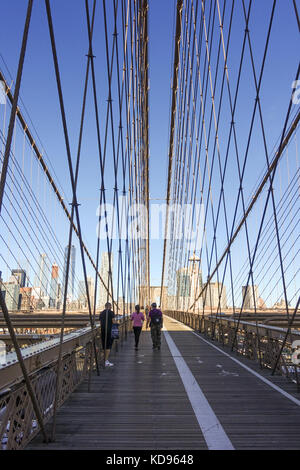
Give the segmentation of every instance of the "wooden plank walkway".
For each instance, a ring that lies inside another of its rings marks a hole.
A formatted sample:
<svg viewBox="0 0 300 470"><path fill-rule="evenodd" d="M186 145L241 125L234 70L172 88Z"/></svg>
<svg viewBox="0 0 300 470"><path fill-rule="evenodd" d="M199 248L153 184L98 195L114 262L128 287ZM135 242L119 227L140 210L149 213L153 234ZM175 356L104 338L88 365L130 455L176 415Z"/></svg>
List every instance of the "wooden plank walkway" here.
<svg viewBox="0 0 300 470"><path fill-rule="evenodd" d="M208 436L218 445L219 433L223 433L235 449L300 449L300 396L298 404L272 388L260 379L194 333L188 328L171 319L165 319L166 336L162 333L162 349L153 351L149 330L142 333L138 353L134 349L133 334L129 333L129 339L110 359L116 366L102 371L100 377L93 375L90 394L86 382L78 388L60 410L57 417L56 443L44 444L39 434L26 449L60 449L175 450L194 450L211 448ZM279 376L272 381L289 392L289 385ZM219 421L211 430L207 428L210 419ZM193 403L203 391L204 399L197 404ZM169 348L170 341L175 343L176 352ZM188 382L192 376L192 381L185 387L183 381ZM270 378L268 371L262 376ZM51 430L51 421L46 428ZM209 406L214 410L210 415ZM207 407L203 400L209 401Z"/></svg>

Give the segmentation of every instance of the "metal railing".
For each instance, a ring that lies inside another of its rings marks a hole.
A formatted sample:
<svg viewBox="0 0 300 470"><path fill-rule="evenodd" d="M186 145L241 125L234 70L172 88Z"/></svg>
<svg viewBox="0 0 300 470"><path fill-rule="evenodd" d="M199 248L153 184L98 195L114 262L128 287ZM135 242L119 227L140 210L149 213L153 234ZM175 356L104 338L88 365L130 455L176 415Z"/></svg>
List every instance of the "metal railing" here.
<svg viewBox="0 0 300 470"><path fill-rule="evenodd" d="M204 335L210 339L217 341L223 346L235 351L239 355L256 362L263 368L273 370L280 352L282 344L286 334L286 328L282 328L268 325L241 321L231 318L211 316L212 315L202 316L190 312L176 311L164 311L166 315L176 320L181 322ZM293 342L300 339L300 331L296 330L292 330L289 334L282 354L276 368L276 373L284 376L297 385L297 392L300 392L300 381L299 379L300 367L292 361L293 348L292 346Z"/></svg>
<svg viewBox="0 0 300 470"><path fill-rule="evenodd" d="M14 353L9 353L6 358L6 362L0 365L0 450L12 450L23 449L36 435L40 430L31 399L24 381L20 367ZM66 401L80 383L86 379L90 381L91 373L94 368L95 362L93 343L94 337L99 364L103 359L103 353L101 343L101 330L98 324L93 333L90 327L65 335L63 345L62 373L58 395L58 408ZM59 339L57 338L22 349L22 354L41 413L44 425L48 422L53 414L57 373L56 375ZM129 318L119 321L120 342L124 340L130 327ZM115 342L115 348L118 349L118 342Z"/></svg>

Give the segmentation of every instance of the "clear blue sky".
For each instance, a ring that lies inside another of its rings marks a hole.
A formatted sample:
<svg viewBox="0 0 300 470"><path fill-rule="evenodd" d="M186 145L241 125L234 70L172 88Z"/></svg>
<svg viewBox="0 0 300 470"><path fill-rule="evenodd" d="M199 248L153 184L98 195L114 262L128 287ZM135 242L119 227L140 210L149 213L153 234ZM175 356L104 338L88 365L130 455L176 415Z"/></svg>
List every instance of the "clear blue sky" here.
<svg viewBox="0 0 300 470"><path fill-rule="evenodd" d="M21 97L27 109L48 156L69 201L71 195L59 109L44 2L35 0L22 82ZM149 52L150 74L150 194L152 198L164 198L166 193L169 135L171 78L174 41L174 30L175 0L149 0ZM280 134L291 91L291 83L296 72L299 39L291 1L278 0L271 39L272 45L268 54L262 92L269 149L273 148ZM72 151L75 158L78 135L82 93L88 44L85 20L84 1L75 0L52 0L53 16ZM92 253L95 254L95 229L99 182L97 166L97 152L93 111L91 106L86 118L85 135L82 153L83 157L78 190L78 200L82 205L80 209L85 240ZM27 1L12 0L1 4L0 52L15 79ZM253 2L252 23L250 23L256 67L261 63L267 26L272 0L257 1ZM250 111L256 97L252 79L246 80L250 70L248 57L240 94L242 96L237 121L241 148L244 148L249 127ZM244 24L237 12L234 24L230 60L231 76L235 77L239 62ZM265 167L265 162L260 135L257 139L257 150L254 144L251 149L253 172L247 181L248 195ZM99 14L96 21L94 44L97 74L104 80L105 57L103 50L103 30L102 19ZM162 241L152 240L151 245L151 283L157 286L160 282L162 253ZM102 90L100 77L98 84L98 90L103 113L106 102L106 82ZM231 199L228 195L229 204L233 205L236 195L235 191ZM2 59L0 59L1 69L6 72ZM225 234L224 241L220 240L220 247L225 246ZM108 188L108 198L112 196L112 191ZM58 233L64 235L57 226ZM224 136L227 128L224 124ZM232 177L236 175L232 169Z"/></svg>
<svg viewBox="0 0 300 470"><path fill-rule="evenodd" d="M48 163L55 168L55 172L69 202L71 195L64 140L61 123L45 7L43 0L34 3L21 89L21 96L49 158ZM149 20L150 99L150 193L152 198L165 198L166 184L169 124L169 108L171 84L171 61L173 50L174 1L163 1L155 0L150 2ZM73 0L55 0L51 2L55 31L70 138L74 159L77 144L88 41L86 32L85 3L77 1L75 9ZM97 220L96 215L99 181L91 171L90 164L98 166L93 109L90 105L86 120L78 193L78 199L82 205L80 209L85 241L93 254L95 252L95 233ZM27 2L18 0L4 3L1 7L2 18L8 19L1 24L0 37L0 51L13 77L16 73L26 10ZM99 6L94 36L94 48L100 106L100 110L106 109L107 89L101 94L101 79L105 79L105 74L101 73L101 69L105 69L103 22ZM151 267L152 283L160 284L162 241L154 241ZM1 68L9 79L8 72L1 58ZM108 199L112 198L112 192L108 186ZM77 267L80 263L79 254L77 250ZM95 181L91 185L91 177ZM107 2L108 9L111 2Z"/></svg>

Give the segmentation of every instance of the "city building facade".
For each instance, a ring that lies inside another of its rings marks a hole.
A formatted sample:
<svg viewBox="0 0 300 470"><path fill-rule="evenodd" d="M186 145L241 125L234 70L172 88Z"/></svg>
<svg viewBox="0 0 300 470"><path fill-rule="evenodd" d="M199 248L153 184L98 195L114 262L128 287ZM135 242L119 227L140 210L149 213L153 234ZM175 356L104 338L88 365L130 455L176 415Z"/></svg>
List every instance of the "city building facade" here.
<svg viewBox="0 0 300 470"><path fill-rule="evenodd" d="M242 299L244 299L244 301L243 310L248 309L255 309L255 307L258 307L258 301L259 297L258 286L256 285L251 285L247 286L242 286Z"/></svg>
<svg viewBox="0 0 300 470"><path fill-rule="evenodd" d="M67 299L70 303L74 298L75 289L75 270L76 254L76 250L74 245L71 246L70 259L69 273L68 282ZM64 295L66 279L67 265L68 250L68 246L65 247L64 258L64 269L63 273L62 290L62 298Z"/></svg>
<svg viewBox="0 0 300 470"><path fill-rule="evenodd" d="M59 267L58 266L55 262L52 266L51 274L50 291L49 307L52 308L57 308L58 292Z"/></svg>
<svg viewBox="0 0 300 470"><path fill-rule="evenodd" d="M112 272L110 278L109 269L109 252L103 252L101 258L101 263L100 274L102 278L104 283L109 289L109 294L111 295L112 286L111 285L111 281L113 278L113 253L110 254L111 258L111 268ZM98 298L97 305L99 309L104 309L105 305L109 300L108 292L107 291L100 280L98 280L98 292L97 296Z"/></svg>
<svg viewBox="0 0 300 470"><path fill-rule="evenodd" d="M48 291L48 279L50 272L50 270L48 264L47 255L43 252L40 256L38 271L35 278L35 282L34 287L39 288L40 288L41 292L41 296L47 295Z"/></svg>

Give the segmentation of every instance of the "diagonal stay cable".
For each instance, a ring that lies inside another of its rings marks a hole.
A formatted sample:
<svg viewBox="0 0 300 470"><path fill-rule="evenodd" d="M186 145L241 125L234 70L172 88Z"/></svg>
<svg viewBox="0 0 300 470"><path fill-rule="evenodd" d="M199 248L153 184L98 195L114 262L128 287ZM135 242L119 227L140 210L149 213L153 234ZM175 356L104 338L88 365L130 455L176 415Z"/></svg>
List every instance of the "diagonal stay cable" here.
<svg viewBox="0 0 300 470"><path fill-rule="evenodd" d="M253 267L256 256L260 238L262 231L269 201L271 193L273 189L273 182L275 177L277 166L278 166L279 158L275 158L276 163L272 169L272 172L270 184L261 221L253 254L250 264L250 271ZM277 155L282 155L283 150L287 144L290 137L293 133L295 129L295 120L292 124L289 132L287 137L285 139L285 136L289 120L291 110L293 102L293 97L291 97L285 121L283 128L282 136L280 144ZM234 339L233 342L232 347L233 349L236 340L238 328L239 327L242 310L241 308L236 326ZM299 63L296 77L296 81L300 74L300 65ZM247 285L249 284L250 274L248 276ZM243 297L243 304L245 300L245 294ZM300 118L300 111L297 116ZM267 174L271 173L268 170Z"/></svg>
<svg viewBox="0 0 300 470"><path fill-rule="evenodd" d="M244 216L239 223L237 227L234 231L230 239L230 243L228 244L223 253L219 259L217 264L210 276L208 283L212 279L218 268L229 251L233 243L240 231L243 226L245 221L248 217L252 210L258 198L266 184L269 180L269 176L277 166L277 165L283 154L285 149L297 126L300 120L300 112L298 112L295 118L288 129L275 153L272 161L270 165L270 169L266 172L261 181L252 199L249 203ZM203 293L205 289L204 287L196 299L196 302ZM286 124L285 131L286 131L287 126ZM298 72L296 76L299 76ZM194 306L192 304L191 308Z"/></svg>
<svg viewBox="0 0 300 470"><path fill-rule="evenodd" d="M13 102L11 110L10 119L6 143L0 182L0 215L3 201L8 165L13 134L19 94L21 83L24 62L27 44L28 36L33 4L33 0L28 0L27 10L20 54L16 82ZM35 413L45 441L47 442L48 438L45 429L40 407L33 389L21 352L5 301L1 291L0 292L0 305L10 334L16 353L24 378L28 392L30 396L33 407Z"/></svg>
<svg viewBox="0 0 300 470"><path fill-rule="evenodd" d="M82 132L80 132L79 147L76 164L75 177L74 174L69 140L64 103L57 54L55 40L50 4L50 0L45 0L48 23L55 73L61 113L62 122L65 139L66 150L73 196L72 209L69 236L69 241L67 258L65 284L64 301L62 317L62 323L59 353L57 367L57 378L55 394L53 417L52 437L53 441L55 437L56 417L57 408L59 397L59 391L62 356L62 346L67 293L71 251L72 233L73 232L72 225L74 214L76 214L77 223L80 245L81 256L88 303L90 321L92 332L94 331L94 323L92 315L89 291L84 253L82 242L81 228L76 191L78 177L80 156L80 148ZM94 353L98 374L99 372L94 333L93 340ZM81 118L81 126L83 126L84 116L84 111ZM84 96L83 109L85 108L85 98ZM85 79L87 80L88 74Z"/></svg>
<svg viewBox="0 0 300 470"><path fill-rule="evenodd" d="M60 193L56 184L51 174L37 145L19 108L17 106L16 115L20 124L26 135L31 145L35 155L43 170L63 210L69 221L71 221L71 215L68 210L64 202L64 198ZM0 81L4 82L5 91L10 103L13 104L14 96L11 91L8 85L6 80L1 71L0 72ZM83 248L93 268L96 270L96 265L89 252L85 244L83 242ZM97 274L103 286L106 291L108 290L106 285L103 280L98 270L97 269ZM74 221L72 223L73 229L77 237L79 238L78 230Z"/></svg>

